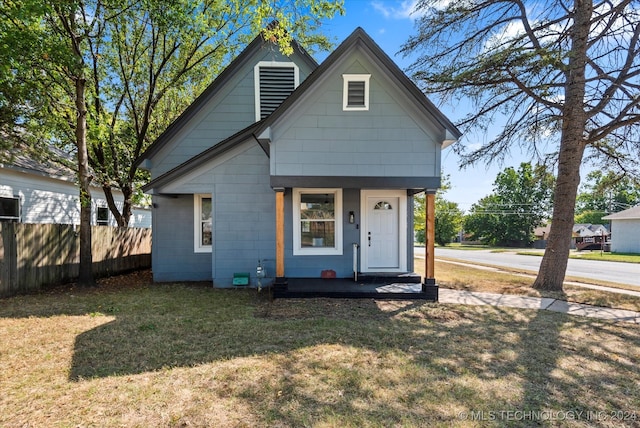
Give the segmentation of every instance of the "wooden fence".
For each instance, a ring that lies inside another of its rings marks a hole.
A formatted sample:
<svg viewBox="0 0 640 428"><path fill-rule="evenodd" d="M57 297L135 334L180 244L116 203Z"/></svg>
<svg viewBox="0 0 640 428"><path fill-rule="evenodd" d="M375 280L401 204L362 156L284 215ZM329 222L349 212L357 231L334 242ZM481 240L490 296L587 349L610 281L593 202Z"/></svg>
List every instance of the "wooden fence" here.
<svg viewBox="0 0 640 428"><path fill-rule="evenodd" d="M79 226L52 224L28 224L0 222L0 296L8 296L36 291L47 285L52 285L74 280L78 277L79 267ZM92 254L94 276L99 277L142 268L151 267L151 229L123 228L100 226L92 226Z"/></svg>

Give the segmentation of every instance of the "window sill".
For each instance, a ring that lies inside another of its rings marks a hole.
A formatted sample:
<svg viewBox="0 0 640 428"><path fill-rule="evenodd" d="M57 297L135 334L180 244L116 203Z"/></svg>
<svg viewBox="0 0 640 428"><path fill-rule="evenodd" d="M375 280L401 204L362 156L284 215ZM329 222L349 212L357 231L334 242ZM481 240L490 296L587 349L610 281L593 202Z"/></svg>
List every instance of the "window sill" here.
<svg viewBox="0 0 640 428"><path fill-rule="evenodd" d="M293 255L296 256L316 256L337 255L343 255L343 250L336 248L294 248Z"/></svg>

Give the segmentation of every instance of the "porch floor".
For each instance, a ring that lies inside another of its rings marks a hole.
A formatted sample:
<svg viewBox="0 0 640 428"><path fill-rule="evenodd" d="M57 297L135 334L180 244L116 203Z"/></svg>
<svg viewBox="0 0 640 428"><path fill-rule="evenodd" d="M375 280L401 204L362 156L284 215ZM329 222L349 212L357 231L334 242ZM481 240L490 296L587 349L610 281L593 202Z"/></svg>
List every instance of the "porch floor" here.
<svg viewBox="0 0 640 428"><path fill-rule="evenodd" d="M273 298L314 298L318 297L339 298L369 298L389 300L423 300L438 301L437 286L431 286L424 292L421 283L407 282L407 279L393 276L381 277L365 277L357 282L350 278L323 279L319 278L287 278L288 285L285 290L274 286L273 293Z"/></svg>

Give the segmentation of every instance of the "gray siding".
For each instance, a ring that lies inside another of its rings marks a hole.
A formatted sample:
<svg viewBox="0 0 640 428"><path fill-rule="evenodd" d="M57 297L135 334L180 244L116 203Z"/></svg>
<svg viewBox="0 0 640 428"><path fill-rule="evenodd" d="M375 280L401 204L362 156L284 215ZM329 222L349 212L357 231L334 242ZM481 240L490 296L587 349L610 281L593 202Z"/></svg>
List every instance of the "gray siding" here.
<svg viewBox="0 0 640 428"><path fill-rule="evenodd" d="M181 195L177 197L170 197L154 196L152 251L152 267L154 281L160 282L179 281L208 281L212 280L211 259L211 253L194 253L194 195Z"/></svg>
<svg viewBox="0 0 640 428"><path fill-rule="evenodd" d="M254 66L261 61L293 62L298 65L301 83L312 71L296 53L289 58L282 55L276 50L262 49L254 60L249 62L237 72L232 80L225 85L210 103L197 114L178 134L174 139L155 155L152 161L151 170L152 177L156 177L185 162L200 153L255 122L255 101Z"/></svg>
<svg viewBox="0 0 640 428"><path fill-rule="evenodd" d="M255 270L259 259L268 259L265 264L268 276L272 277L275 273L275 194L270 187L268 179L268 159L260 147L254 142L246 152L214 168L211 173L214 184L214 242L215 246L213 254L214 278L214 286L224 287L231 286L234 272L249 272L252 284L255 285Z"/></svg>
<svg viewBox="0 0 640 428"><path fill-rule="evenodd" d="M275 272L275 195L269 184L269 166L267 157L255 141L249 141L242 145L238 154L222 163L203 171L173 190L178 193L190 193L176 199L156 197L158 205L155 214L164 212L163 206L167 206L167 214L155 215L153 259L155 280L162 281L181 279L180 275L186 279L212 279L215 287L231 287L234 273L249 272L255 286L255 269L259 259L266 259L267 274L272 277ZM213 244L211 253L194 253L193 193L211 194L213 203ZM181 217L184 221L179 226L175 224Z"/></svg>
<svg viewBox="0 0 640 428"><path fill-rule="evenodd" d="M252 286L256 285L255 270L258 260L265 260L268 280L272 280L275 273L275 194L266 181L268 176L268 159L256 145L241 155L211 170L205 175L209 178L213 196L213 237L214 243L212 253L193 253L193 195L185 195L177 198L155 197L153 262L154 280L159 281L190 280L213 280L215 287L231 287L234 273L249 272ZM343 254L335 256L293 256L293 217L291 189L287 189L285 197L285 276L290 277L320 277L322 270L333 269L339 277L351 277L353 270L353 243L360 243L360 189L343 189ZM409 237L407 251L408 256L407 265L409 271L413 270L413 245ZM409 214L407 236L413 237L412 220ZM355 211L355 224L348 223L348 211ZM408 197L408 214L412 212L412 198Z"/></svg>
<svg viewBox="0 0 640 428"><path fill-rule="evenodd" d="M291 109L291 113L283 116L272 128L271 175L298 176L366 176L395 177L440 177L440 153L444 130L437 128L435 124L425 119L412 102L400 92L384 73L361 53L357 53L341 64L311 91L299 100L300 105ZM355 74L370 73L370 107L368 111L342 111L343 74Z"/></svg>

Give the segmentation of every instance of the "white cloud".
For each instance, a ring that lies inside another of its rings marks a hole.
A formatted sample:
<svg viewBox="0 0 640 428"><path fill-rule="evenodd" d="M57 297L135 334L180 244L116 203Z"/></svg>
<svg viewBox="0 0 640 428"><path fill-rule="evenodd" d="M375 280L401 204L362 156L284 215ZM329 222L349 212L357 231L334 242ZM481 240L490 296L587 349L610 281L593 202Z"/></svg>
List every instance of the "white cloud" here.
<svg viewBox="0 0 640 428"><path fill-rule="evenodd" d="M414 20L418 18L422 15L422 11L415 11L418 0L410 0L396 1L391 4L378 0L371 1L371 6L385 18L400 19L407 19Z"/></svg>

